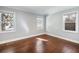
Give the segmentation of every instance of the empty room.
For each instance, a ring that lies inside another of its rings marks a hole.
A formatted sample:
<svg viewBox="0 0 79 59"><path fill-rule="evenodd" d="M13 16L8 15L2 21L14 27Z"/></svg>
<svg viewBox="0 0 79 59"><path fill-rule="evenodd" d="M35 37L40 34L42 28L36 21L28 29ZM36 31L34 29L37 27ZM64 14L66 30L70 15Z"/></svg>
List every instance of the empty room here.
<svg viewBox="0 0 79 59"><path fill-rule="evenodd" d="M79 53L79 7L77 6L0 6L0 53Z"/></svg>

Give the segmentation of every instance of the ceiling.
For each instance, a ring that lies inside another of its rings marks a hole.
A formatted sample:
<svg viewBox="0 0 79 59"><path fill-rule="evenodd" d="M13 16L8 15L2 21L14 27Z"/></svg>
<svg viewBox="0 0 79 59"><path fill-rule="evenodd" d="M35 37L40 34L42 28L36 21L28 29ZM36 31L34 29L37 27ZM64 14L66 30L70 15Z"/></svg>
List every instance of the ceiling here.
<svg viewBox="0 0 79 59"><path fill-rule="evenodd" d="M6 6L6 7L15 9L20 10L26 12L37 14L42 15L54 14L54 13L66 10L66 9L70 9L75 7L77 6Z"/></svg>

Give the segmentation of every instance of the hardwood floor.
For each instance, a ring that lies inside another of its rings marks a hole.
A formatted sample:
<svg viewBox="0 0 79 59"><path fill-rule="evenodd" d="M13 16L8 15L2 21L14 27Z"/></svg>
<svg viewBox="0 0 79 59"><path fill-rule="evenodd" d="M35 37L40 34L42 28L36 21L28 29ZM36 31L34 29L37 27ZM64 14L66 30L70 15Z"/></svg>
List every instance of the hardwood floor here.
<svg viewBox="0 0 79 59"><path fill-rule="evenodd" d="M21 40L16 41L3 44L0 45L0 52L3 53L10 53L8 52L13 53L78 53L79 51L79 44L78 44L71 42L61 39L54 37L44 34L42 35L41 35L29 38Z"/></svg>

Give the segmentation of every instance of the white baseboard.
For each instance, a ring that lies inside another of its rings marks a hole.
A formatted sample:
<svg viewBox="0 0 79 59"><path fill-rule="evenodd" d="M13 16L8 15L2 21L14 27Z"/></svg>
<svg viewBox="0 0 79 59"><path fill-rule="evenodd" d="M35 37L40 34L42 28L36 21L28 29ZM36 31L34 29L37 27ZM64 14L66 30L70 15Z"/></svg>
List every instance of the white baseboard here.
<svg viewBox="0 0 79 59"><path fill-rule="evenodd" d="M25 39L26 38L30 38L31 37L41 35L46 33L41 33L39 34L31 35L23 37L18 38L10 39L4 41L0 41L0 44L2 44L14 41L19 40Z"/></svg>
<svg viewBox="0 0 79 59"><path fill-rule="evenodd" d="M23 39L28 38L35 36L36 36L40 35L45 34L56 37L66 40L71 42L78 43L79 45L79 41L78 41L71 39L60 36L51 34L52 33L41 33L39 34L31 35L23 37L11 39L4 41L0 41L0 44L2 44L14 41Z"/></svg>
<svg viewBox="0 0 79 59"><path fill-rule="evenodd" d="M79 41L67 38L61 36L50 34L52 33L45 33L48 35L56 37L62 39L72 42L79 44Z"/></svg>

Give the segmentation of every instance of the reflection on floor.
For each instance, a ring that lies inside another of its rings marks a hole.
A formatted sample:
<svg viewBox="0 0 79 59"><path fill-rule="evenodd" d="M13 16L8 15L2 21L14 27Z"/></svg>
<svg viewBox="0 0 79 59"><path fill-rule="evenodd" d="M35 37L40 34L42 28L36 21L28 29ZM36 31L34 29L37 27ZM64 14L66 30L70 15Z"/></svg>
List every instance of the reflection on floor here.
<svg viewBox="0 0 79 59"><path fill-rule="evenodd" d="M0 45L0 52L3 53L75 53L79 52L79 44L78 44L71 42L61 39L54 37L44 34L42 35L41 35L29 38L21 40L16 41L3 44Z"/></svg>

